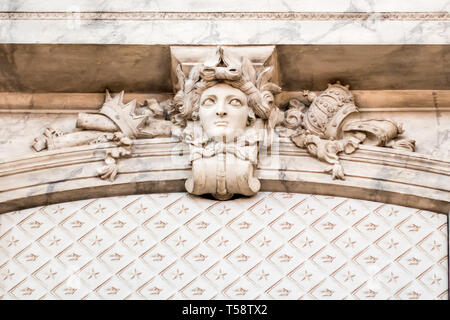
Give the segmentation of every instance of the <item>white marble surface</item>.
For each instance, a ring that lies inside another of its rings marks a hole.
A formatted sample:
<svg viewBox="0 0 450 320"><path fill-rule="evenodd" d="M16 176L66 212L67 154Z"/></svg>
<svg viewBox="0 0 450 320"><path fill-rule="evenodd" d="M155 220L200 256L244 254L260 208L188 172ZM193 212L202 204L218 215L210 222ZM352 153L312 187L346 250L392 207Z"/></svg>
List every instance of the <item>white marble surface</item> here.
<svg viewBox="0 0 450 320"><path fill-rule="evenodd" d="M251 44L445 44L450 43L450 21L381 21L377 20L357 21L308 21L270 20L264 21L250 20L190 21L186 20L154 21L108 21L70 20L0 20L0 43L74 43L85 44L89 43L108 44L199 44L203 45L226 44L230 45Z"/></svg>
<svg viewBox="0 0 450 320"><path fill-rule="evenodd" d="M142 20L142 18L128 18L124 20L114 20L114 16L97 20L81 20L77 18L80 12L178 12L182 13L197 12L320 12L362 13L391 12L435 12L448 13L450 9L450 2L437 0L431 1L364 1L360 0L334 1L296 1L292 0L282 1L276 0L256 1L208 1L204 0L178 1L153 1L147 0L125 1L76 1L72 0L54 1L4 1L0 3L0 12L46 12L45 15L24 19L12 16L0 19L0 43L77 43L128 44L313 44L443 44L450 43L450 20L422 20L417 14L413 19L385 20L376 14L364 18L327 20L313 18L306 20L279 20L275 16L258 19L219 19L209 16L195 20L188 16L181 16L167 20ZM57 12L72 12L73 16L65 17L57 16Z"/></svg>
<svg viewBox="0 0 450 320"><path fill-rule="evenodd" d="M389 11L408 12L434 12L450 10L450 2L441 0L374 0L304 0L300 1L296 0L249 0L245 1L237 0L158 0L133 0L129 1L117 0L104 0L100 1L84 0L7 0L0 3L0 11L7 11L120 11L181 11L192 12L235 11L262 12L277 11L284 12L288 11L323 12L385 12Z"/></svg>
<svg viewBox="0 0 450 320"><path fill-rule="evenodd" d="M210 200L181 193L138 195L84 200L0 214L0 299L276 299L305 299L420 300L448 298L447 231L447 215L375 202L315 195L260 192L257 196L223 202Z"/></svg>

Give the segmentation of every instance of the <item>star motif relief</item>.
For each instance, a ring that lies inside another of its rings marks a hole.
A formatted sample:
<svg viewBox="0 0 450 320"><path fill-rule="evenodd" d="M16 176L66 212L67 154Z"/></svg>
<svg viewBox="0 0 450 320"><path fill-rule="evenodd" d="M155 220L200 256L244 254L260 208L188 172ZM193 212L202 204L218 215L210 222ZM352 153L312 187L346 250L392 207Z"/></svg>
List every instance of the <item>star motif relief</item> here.
<svg viewBox="0 0 450 320"><path fill-rule="evenodd" d="M356 243L356 241L354 241L350 238L347 238L349 239L345 242L344 241L345 247L346 248L350 248L348 247L354 248L354 246Z"/></svg>
<svg viewBox="0 0 450 320"><path fill-rule="evenodd" d="M218 244L217 247L226 246L227 246L227 245L229 241L230 240L225 239L222 235L221 238L217 240Z"/></svg>
<svg viewBox="0 0 450 320"><path fill-rule="evenodd" d="M16 239L13 235L10 239L9 241L8 239L8 247L15 246L17 246L17 243L21 240Z"/></svg>
<svg viewBox="0 0 450 320"><path fill-rule="evenodd" d="M176 247L180 246L184 247L184 245L187 240L183 239L180 235L176 241L175 239L176 245L175 243Z"/></svg>
<svg viewBox="0 0 450 320"><path fill-rule="evenodd" d="M143 206L143 204L141 203L138 210L135 212L138 214L142 214L140 213L144 214L147 212L145 211L149 208Z"/></svg>
<svg viewBox="0 0 450 320"><path fill-rule="evenodd" d="M432 219L439 217L438 216L438 214L434 212L428 212L429 218Z"/></svg>
<svg viewBox="0 0 450 320"><path fill-rule="evenodd" d="M16 273L12 273L9 269L6 271L7 272L2 274L3 278L3 280L9 280L7 279L11 280L15 274Z"/></svg>
<svg viewBox="0 0 450 320"><path fill-rule="evenodd" d="M314 241L309 239L307 236L306 236L304 240L302 241L303 245L302 247L305 248L306 246L311 247L312 243L314 243Z"/></svg>
<svg viewBox="0 0 450 320"><path fill-rule="evenodd" d="M266 205L264 205L264 209L262 210L261 215L263 215L270 214L272 210L272 208L270 208Z"/></svg>
<svg viewBox="0 0 450 320"><path fill-rule="evenodd" d="M431 251L438 250L436 251L440 251L440 248L442 245L438 243L434 240L432 245L431 246Z"/></svg>
<svg viewBox="0 0 450 320"><path fill-rule="evenodd" d="M93 279L91 278L97 279L97 277L99 274L100 273L96 271L92 268L89 274L88 275L88 279Z"/></svg>
<svg viewBox="0 0 450 320"><path fill-rule="evenodd" d="M224 280L226 275L228 274L221 269L219 269L219 270L216 274L216 279L214 280L220 280L218 279Z"/></svg>
<svg viewBox="0 0 450 320"><path fill-rule="evenodd" d="M181 280L184 274L184 272L180 272L179 269L178 270L177 268L175 273L173 273L173 280L179 279Z"/></svg>
<svg viewBox="0 0 450 320"><path fill-rule="evenodd" d="M179 208L177 213L180 215L181 214L187 213L189 210L190 209L186 207L182 204L180 208Z"/></svg>
<svg viewBox="0 0 450 320"><path fill-rule="evenodd" d="M51 279L49 278L54 279L56 274L58 273L56 272L51 269L50 268L47 274L47 278L46 276L45 280Z"/></svg>
<svg viewBox="0 0 450 320"><path fill-rule="evenodd" d="M353 215L355 214L357 210L352 208L353 207L349 206L345 214L346 216Z"/></svg>
<svg viewBox="0 0 450 320"><path fill-rule="evenodd" d="M388 215L389 217L394 216L396 217L399 211L394 209L393 207L390 207L390 211Z"/></svg>
<svg viewBox="0 0 450 320"><path fill-rule="evenodd" d="M347 274L345 276L345 280L344 280L345 282L349 281L353 282L353 280L356 275L351 273L350 271L347 271Z"/></svg>
<svg viewBox="0 0 450 320"><path fill-rule="evenodd" d="M265 272L263 269L262 269L260 274L258 278L258 280L263 280L261 279L267 280L267 279L270 274Z"/></svg>
<svg viewBox="0 0 450 320"><path fill-rule="evenodd" d="M96 214L103 213L104 213L104 212L106 208L107 207L102 207L102 206L100 203L94 213Z"/></svg>
<svg viewBox="0 0 450 320"><path fill-rule="evenodd" d="M260 239L260 247L269 246L269 245L271 242L271 240L266 238L265 235L261 241Z"/></svg>
<svg viewBox="0 0 450 320"><path fill-rule="evenodd" d="M52 245L58 246L60 241L61 241L61 239L56 237L55 234L52 239L49 240L49 246L54 246Z"/></svg>
<svg viewBox="0 0 450 320"><path fill-rule="evenodd" d="M0 249L8 250L9 261L4 259L0 274L0 299L14 294L20 299L58 296L63 299L76 299L80 297L119 298L140 295L144 298L172 298L184 295L193 298L210 298L225 295L236 298L297 298L304 295L321 299L328 298L352 297L371 300L389 298L416 299L444 297L447 284L446 274L441 272L447 253L446 239L439 236L446 232L443 219L429 219L429 213L399 208L398 217L388 217L390 205L364 206L358 200L346 199L331 205L327 216L311 196L307 202L296 195L285 205L290 208L280 211L266 200L274 197L274 202L285 201L280 195L266 194L257 202L253 199L243 204L224 202L216 203L212 213L206 205L200 210L183 195L177 195L161 205L161 210L156 210L150 202L135 195L117 202L121 207L99 200L93 200L74 206L65 205L63 213L59 216L52 214L57 205L45 209L37 208L28 217L14 216L3 220ZM67 270L58 263L77 266L75 277L86 284L84 288L63 280L72 274L72 269ZM350 205L357 210L354 216L345 217L345 212ZM308 204L316 210L309 216L302 215ZM106 208L103 215L93 213L100 203ZM182 204L190 209L187 214L176 215ZM113 229L116 221L127 223L122 229ZM25 234L8 231L13 227L20 228ZM31 239L32 231L42 231ZM150 235L138 230L156 231ZM417 232L411 231L415 224L419 227ZM173 224L169 218L178 223L168 230ZM112 279L123 282L124 286L118 284ZM273 210L263 213L265 207ZM27 240L38 239L35 244ZM156 201L159 195L151 195ZM348 264L356 264L356 270ZM162 215L166 208L168 216ZM179 290L173 292L165 287ZM140 206L142 215L137 215Z"/></svg>
<svg viewBox="0 0 450 320"><path fill-rule="evenodd" d="M225 214L227 215L231 209L226 207L225 204L219 213L219 215L223 215Z"/></svg>
<svg viewBox="0 0 450 320"><path fill-rule="evenodd" d="M306 205L306 208L303 209L303 215L312 214L312 213L315 209L310 207L309 205Z"/></svg>
<svg viewBox="0 0 450 320"><path fill-rule="evenodd" d="M390 277L389 275L388 283L394 282L395 283L396 283L398 278L400 277L396 275L395 276L393 272L390 272Z"/></svg>
<svg viewBox="0 0 450 320"><path fill-rule="evenodd" d="M437 278L439 277L435 274L433 274L433 278L431 279L432 281L430 285L434 285L435 284L439 285L441 280L443 279L441 278Z"/></svg>
<svg viewBox="0 0 450 320"><path fill-rule="evenodd" d="M397 242L392 238L391 238L388 245L388 249L395 248L393 249L397 249L397 244L398 246L399 242Z"/></svg>
<svg viewBox="0 0 450 320"><path fill-rule="evenodd" d="M139 278L142 273L143 272L140 272L135 269L134 268L133 272L130 273L131 276L130 279L139 279Z"/></svg>
<svg viewBox="0 0 450 320"><path fill-rule="evenodd" d="M306 271L305 269L302 279L299 281L310 281L313 274L312 273L308 273L307 269Z"/></svg>
<svg viewBox="0 0 450 320"><path fill-rule="evenodd" d="M58 205L57 207L53 212L53 214L59 214L63 212L64 208Z"/></svg>
<svg viewBox="0 0 450 320"><path fill-rule="evenodd" d="M136 236L135 240L132 241L134 241L133 246L138 246L136 245L142 246L142 244L144 240L145 239L142 239L138 236Z"/></svg>
<svg viewBox="0 0 450 320"><path fill-rule="evenodd" d="M91 246L98 245L96 246L100 246L100 245L103 240L102 238L99 238L96 234L95 239L91 239Z"/></svg>

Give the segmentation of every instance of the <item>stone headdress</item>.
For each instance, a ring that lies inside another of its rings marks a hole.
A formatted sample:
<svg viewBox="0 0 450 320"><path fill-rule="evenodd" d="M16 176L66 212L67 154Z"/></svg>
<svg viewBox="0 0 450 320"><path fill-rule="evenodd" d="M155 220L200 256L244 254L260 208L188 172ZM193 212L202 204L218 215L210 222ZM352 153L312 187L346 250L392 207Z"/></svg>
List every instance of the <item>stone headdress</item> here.
<svg viewBox="0 0 450 320"><path fill-rule="evenodd" d="M198 120L199 100L201 95L204 90L218 83L225 83L240 90L246 94L248 98L248 102L253 118L256 116L262 119L268 119L273 111L276 109L274 102L274 94L281 92L281 88L275 84L270 82L272 75L273 67L265 68L258 76L252 63L246 58L239 59L226 52L223 47L219 47L214 55L202 64L198 64L192 68L187 79L183 72L180 65L177 66L178 90L174 98L174 103L177 110L185 119L194 120Z"/></svg>

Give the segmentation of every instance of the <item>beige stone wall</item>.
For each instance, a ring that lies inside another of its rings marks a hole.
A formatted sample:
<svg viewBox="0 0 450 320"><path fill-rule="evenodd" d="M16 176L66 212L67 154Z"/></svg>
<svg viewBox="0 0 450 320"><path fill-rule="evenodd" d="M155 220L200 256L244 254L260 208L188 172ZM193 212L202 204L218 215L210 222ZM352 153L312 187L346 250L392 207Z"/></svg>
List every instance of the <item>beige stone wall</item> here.
<svg viewBox="0 0 450 320"><path fill-rule="evenodd" d="M222 202L196 197L183 193L153 194L85 200L35 208L0 215L0 299L322 299L448 299L448 250L447 215L387 204L358 200L314 195L260 192L257 196Z"/></svg>

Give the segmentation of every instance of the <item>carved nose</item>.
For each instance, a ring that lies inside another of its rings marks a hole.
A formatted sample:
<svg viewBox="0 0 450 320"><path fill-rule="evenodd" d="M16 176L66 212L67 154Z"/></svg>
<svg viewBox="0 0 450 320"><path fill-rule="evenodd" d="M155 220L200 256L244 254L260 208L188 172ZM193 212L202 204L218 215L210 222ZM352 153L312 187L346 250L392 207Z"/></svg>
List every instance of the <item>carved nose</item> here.
<svg viewBox="0 0 450 320"><path fill-rule="evenodd" d="M227 115L226 108L224 105L224 104L221 103L216 110L216 115L223 117L223 116Z"/></svg>

